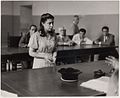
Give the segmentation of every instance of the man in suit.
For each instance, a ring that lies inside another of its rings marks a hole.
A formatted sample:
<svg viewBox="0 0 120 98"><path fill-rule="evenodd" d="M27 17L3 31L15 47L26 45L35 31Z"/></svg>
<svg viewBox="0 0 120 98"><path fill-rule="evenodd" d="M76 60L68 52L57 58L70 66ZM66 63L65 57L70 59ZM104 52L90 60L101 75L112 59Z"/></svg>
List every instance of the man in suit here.
<svg viewBox="0 0 120 98"><path fill-rule="evenodd" d="M103 27L102 28L102 34L98 39L94 41L94 44L109 45L110 46L111 45L115 45L115 42L114 35L109 33L109 27L105 26ZM114 50L113 48L113 51L112 49L110 53L102 54L99 55L99 60L102 60L106 58L104 57L107 57L109 55L113 56L117 58L118 58L118 53L115 48Z"/></svg>
<svg viewBox="0 0 120 98"><path fill-rule="evenodd" d="M96 44L109 45L115 45L114 35L110 34L109 32L109 28L107 26L103 26L105 27L102 27L102 34L95 42Z"/></svg>

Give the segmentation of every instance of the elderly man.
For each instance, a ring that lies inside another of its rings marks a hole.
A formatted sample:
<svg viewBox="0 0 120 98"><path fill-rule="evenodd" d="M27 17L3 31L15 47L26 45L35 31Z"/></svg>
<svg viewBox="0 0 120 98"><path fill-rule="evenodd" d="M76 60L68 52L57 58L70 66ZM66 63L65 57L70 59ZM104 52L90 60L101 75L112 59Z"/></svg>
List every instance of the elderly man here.
<svg viewBox="0 0 120 98"><path fill-rule="evenodd" d="M64 27L60 27L62 28L59 28L59 32L58 41L58 45L72 45L72 41L70 39L66 34L66 29Z"/></svg>

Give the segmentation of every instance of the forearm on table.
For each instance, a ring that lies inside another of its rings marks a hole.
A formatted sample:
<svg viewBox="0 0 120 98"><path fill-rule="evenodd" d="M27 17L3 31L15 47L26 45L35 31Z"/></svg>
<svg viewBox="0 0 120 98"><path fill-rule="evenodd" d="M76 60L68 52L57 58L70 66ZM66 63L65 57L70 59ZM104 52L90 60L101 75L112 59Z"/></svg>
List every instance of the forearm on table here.
<svg viewBox="0 0 120 98"><path fill-rule="evenodd" d="M64 44L64 42L58 42L58 45L60 45Z"/></svg>

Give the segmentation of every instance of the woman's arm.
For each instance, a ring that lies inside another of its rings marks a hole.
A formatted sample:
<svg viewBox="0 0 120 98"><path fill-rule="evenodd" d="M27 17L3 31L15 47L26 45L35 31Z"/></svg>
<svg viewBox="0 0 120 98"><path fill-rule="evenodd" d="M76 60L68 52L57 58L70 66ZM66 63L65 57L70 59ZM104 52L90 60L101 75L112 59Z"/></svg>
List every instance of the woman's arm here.
<svg viewBox="0 0 120 98"><path fill-rule="evenodd" d="M48 60L52 60L52 54L48 53L39 53L35 51L37 50L30 47L29 50L29 55L36 58L44 59Z"/></svg>

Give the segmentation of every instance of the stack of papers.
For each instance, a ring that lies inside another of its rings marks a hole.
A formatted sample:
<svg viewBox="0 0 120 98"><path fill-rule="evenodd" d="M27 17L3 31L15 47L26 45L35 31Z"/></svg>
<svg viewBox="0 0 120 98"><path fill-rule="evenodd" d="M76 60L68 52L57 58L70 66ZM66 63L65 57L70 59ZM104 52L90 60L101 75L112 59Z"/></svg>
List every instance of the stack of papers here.
<svg viewBox="0 0 120 98"><path fill-rule="evenodd" d="M92 89L98 91L102 92L107 93L109 80L109 77L104 76L102 77L101 77L97 79L93 79L86 82L83 82L80 86Z"/></svg>
<svg viewBox="0 0 120 98"><path fill-rule="evenodd" d="M6 97L17 97L17 94L12 93L2 90L1 91L1 96Z"/></svg>

